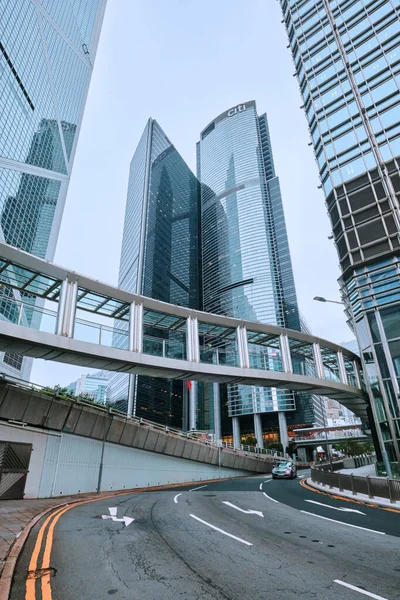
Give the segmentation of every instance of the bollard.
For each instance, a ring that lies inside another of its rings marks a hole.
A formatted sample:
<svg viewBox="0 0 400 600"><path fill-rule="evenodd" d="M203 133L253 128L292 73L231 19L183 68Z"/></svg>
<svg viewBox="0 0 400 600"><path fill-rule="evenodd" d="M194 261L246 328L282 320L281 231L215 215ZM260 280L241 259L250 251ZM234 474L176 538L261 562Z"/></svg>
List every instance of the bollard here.
<svg viewBox="0 0 400 600"><path fill-rule="evenodd" d="M366 477L367 485L367 489L369 498L372 499L373 497L372 493L371 495L371 491L370 478L368 474Z"/></svg>
<svg viewBox="0 0 400 600"><path fill-rule="evenodd" d="M357 494L354 489L354 475L353 472L350 476L351 480L351 487L352 495L357 495Z"/></svg>
<svg viewBox="0 0 400 600"><path fill-rule="evenodd" d="M389 496L390 503L395 503L395 502L392 485L392 481L388 476L387 480L388 484Z"/></svg>

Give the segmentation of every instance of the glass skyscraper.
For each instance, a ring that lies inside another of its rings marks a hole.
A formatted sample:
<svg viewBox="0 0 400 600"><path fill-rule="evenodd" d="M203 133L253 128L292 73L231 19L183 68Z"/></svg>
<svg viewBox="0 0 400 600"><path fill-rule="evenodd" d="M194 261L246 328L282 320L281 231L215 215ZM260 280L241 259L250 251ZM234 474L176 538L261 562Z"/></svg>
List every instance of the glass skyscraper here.
<svg viewBox="0 0 400 600"><path fill-rule="evenodd" d="M118 284L121 288L159 300L196 309L201 307L199 208L199 182L156 121L149 119L132 159L130 169ZM121 374L116 374L110 379L108 398L122 406L127 406L128 396L132 395L133 413L137 416L177 428L183 428L183 413L185 389L182 381ZM150 353L152 343L155 347L175 341L173 332L160 337L160 329L144 327L146 351ZM116 327L124 327L125 323L118 321Z"/></svg>
<svg viewBox="0 0 400 600"><path fill-rule="evenodd" d="M52 260L54 256L74 155L106 4L106 0L2 0L0 10L0 239L40 257ZM1 355L0 370L25 378L29 377L31 360L14 355ZM7 318L3 313L0 318Z"/></svg>
<svg viewBox="0 0 400 600"><path fill-rule="evenodd" d="M308 123L342 271L340 283L350 325L355 331L366 374L371 401L371 417L375 422L381 450L393 461L400 461L400 214L399 205L400 183L400 5L398 0L280 0Z"/></svg>
<svg viewBox="0 0 400 600"><path fill-rule="evenodd" d="M275 172L266 114L258 116L255 101L250 101L229 109L217 117L202 131L197 148L197 174L201 184L203 290L204 311L301 330L301 326L278 177ZM233 429L237 444L239 435L239 416L254 415L254 428L259 441L262 427L261 414L279 412L281 431L285 429L285 411L289 410L287 419L294 424L308 424L314 422L313 401L310 395L297 395L297 410L295 411L295 394L289 391L229 384L227 393L229 414L233 419ZM273 348L267 356L260 356L260 350L250 340L250 357L253 362L278 360L277 352Z"/></svg>

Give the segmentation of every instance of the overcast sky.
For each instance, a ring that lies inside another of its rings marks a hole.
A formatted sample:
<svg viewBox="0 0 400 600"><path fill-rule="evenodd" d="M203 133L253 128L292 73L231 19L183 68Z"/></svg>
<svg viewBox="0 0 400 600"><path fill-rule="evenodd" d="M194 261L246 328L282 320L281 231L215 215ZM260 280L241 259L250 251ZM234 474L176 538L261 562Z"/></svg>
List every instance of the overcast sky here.
<svg viewBox="0 0 400 600"><path fill-rule="evenodd" d="M195 171L195 144L202 129L217 115L232 106L248 100L256 100L259 114L267 111L276 170L280 180L299 305L314 334L339 343L354 338L346 323L340 305L316 303L312 297L319 295L335 300L340 300L337 281L339 274L337 254L332 241L327 240L331 231L314 159L298 86L277 0L109 0L102 31L57 248L55 262L105 282L117 284L124 213L130 161L147 119L151 116L156 119L191 168ZM31 381L43 384L68 383L87 370L35 360Z"/></svg>

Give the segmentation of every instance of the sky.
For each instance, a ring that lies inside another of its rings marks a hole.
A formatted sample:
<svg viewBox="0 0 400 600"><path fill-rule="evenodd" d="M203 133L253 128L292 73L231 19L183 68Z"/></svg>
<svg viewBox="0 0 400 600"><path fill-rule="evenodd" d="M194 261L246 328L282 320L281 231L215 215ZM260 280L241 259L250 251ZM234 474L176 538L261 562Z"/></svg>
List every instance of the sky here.
<svg viewBox="0 0 400 600"><path fill-rule="evenodd" d="M195 171L195 146L201 130L216 116L231 107L245 101L256 100L259 114L267 111L276 172L280 181L299 306L314 334L338 343L353 339L340 305L312 301L316 295L340 301L337 279L340 275L336 250L329 237L331 230L319 179L297 81L279 6L278 0L109 0L106 11L68 193L55 259L56 263L107 283L117 284L125 205L130 161L148 118L155 118L191 168ZM68 384L88 369L36 360L32 372L31 381L44 385Z"/></svg>

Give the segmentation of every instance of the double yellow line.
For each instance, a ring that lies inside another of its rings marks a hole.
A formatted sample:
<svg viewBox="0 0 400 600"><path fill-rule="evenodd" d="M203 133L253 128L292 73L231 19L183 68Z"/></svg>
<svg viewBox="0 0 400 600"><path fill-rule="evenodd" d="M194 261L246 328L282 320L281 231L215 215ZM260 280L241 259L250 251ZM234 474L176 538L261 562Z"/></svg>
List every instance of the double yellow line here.
<svg viewBox="0 0 400 600"><path fill-rule="evenodd" d="M28 575L26 581L26 585L25 600L36 600L36 580L41 579L41 600L52 600L50 560L55 526L62 515L76 506L130 493L131 491L85 500L79 501L69 505L58 508L47 517L40 528L30 560L28 570ZM39 555L42 548L44 549L40 568L38 570Z"/></svg>

